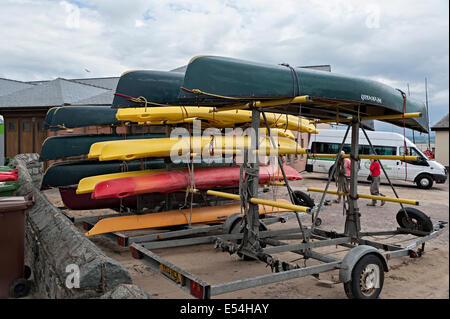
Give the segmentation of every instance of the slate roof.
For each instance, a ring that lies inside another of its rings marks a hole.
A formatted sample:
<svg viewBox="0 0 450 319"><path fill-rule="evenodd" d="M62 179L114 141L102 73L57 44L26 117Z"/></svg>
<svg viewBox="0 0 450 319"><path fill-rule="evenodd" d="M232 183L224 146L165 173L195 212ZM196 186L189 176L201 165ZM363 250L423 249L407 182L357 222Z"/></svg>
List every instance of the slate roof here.
<svg viewBox="0 0 450 319"><path fill-rule="evenodd" d="M52 81L44 82L38 85L32 85L32 86L0 97L0 108L11 107L17 108L24 107L35 107L58 106L72 104L76 103L77 101L84 100L101 95L107 92L111 92L111 90L90 85L83 84L60 78L58 78Z"/></svg>
<svg viewBox="0 0 450 319"><path fill-rule="evenodd" d="M115 91L119 80L119 77L107 77L105 78L99 78L79 79L70 79L70 82L71 81L84 84L91 85L102 88L104 88Z"/></svg>
<svg viewBox="0 0 450 319"><path fill-rule="evenodd" d="M431 130L435 131L438 130L449 130L449 113L447 113L444 117L431 127Z"/></svg>
<svg viewBox="0 0 450 319"><path fill-rule="evenodd" d="M0 78L0 96L3 96L9 94L28 88L33 87L34 85L27 83L24 82Z"/></svg>
<svg viewBox="0 0 450 319"><path fill-rule="evenodd" d="M113 100L114 98L114 94L115 90L109 90L105 92L88 98L79 100L71 104L74 105L112 105Z"/></svg>

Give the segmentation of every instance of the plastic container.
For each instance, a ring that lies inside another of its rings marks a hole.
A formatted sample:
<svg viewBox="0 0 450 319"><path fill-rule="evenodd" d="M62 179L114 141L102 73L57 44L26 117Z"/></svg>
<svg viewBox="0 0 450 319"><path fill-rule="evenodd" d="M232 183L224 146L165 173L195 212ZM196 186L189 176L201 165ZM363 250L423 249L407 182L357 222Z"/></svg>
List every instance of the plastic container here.
<svg viewBox="0 0 450 319"><path fill-rule="evenodd" d="M9 196L14 196L16 191L20 186L20 182L17 180L18 181L14 181L0 182L0 197Z"/></svg>
<svg viewBox="0 0 450 319"><path fill-rule="evenodd" d="M25 210L29 207L33 205L32 199L28 197L19 196L17 197L0 197L0 298L16 297L23 297L27 295L30 290L31 285L28 279L31 274L30 268L24 265L24 254Z"/></svg>

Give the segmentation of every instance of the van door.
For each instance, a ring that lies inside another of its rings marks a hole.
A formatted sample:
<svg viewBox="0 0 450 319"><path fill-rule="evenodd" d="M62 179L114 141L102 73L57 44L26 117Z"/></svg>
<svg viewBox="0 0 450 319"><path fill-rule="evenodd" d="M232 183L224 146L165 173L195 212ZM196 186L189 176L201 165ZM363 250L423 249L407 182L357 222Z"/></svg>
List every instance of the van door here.
<svg viewBox="0 0 450 319"><path fill-rule="evenodd" d="M417 175L423 172L429 172L429 163L420 153L415 147L407 147L409 156L418 156L418 161L405 161L407 162L401 160L397 161L397 166L398 178L402 180L413 181ZM399 155L405 155L405 150L403 146L399 148Z"/></svg>
<svg viewBox="0 0 450 319"><path fill-rule="evenodd" d="M390 179L396 179L398 176L397 172L396 161L392 160L380 160L379 162L383 167ZM374 148L377 155L397 155L397 147L391 146L374 145ZM370 160L361 160L361 167L360 176L368 176L370 173L370 164L371 166ZM365 145L362 150L362 154L373 154L372 149L367 145ZM380 174L382 180L385 181L387 180L382 170Z"/></svg>

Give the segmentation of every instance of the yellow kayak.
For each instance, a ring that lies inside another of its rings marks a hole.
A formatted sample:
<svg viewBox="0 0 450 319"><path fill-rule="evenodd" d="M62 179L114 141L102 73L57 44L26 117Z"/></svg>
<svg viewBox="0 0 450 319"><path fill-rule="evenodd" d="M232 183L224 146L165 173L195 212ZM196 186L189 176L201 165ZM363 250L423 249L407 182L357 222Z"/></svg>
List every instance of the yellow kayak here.
<svg viewBox="0 0 450 319"><path fill-rule="evenodd" d="M124 140L94 143L91 147L88 158L97 158L101 161L121 160L125 161L149 157L171 157L175 156L186 157L196 154L200 155L205 153L209 155L228 154L237 154L244 150L249 148L251 144L251 139L247 136L217 136L215 137L197 137L163 138L132 140ZM306 149L300 147L294 139L283 137L274 138L277 145L277 150L273 148L268 137L260 138L259 155L294 154L306 154Z"/></svg>
<svg viewBox="0 0 450 319"><path fill-rule="evenodd" d="M211 126L220 127L232 127L237 124L247 123L251 123L252 112L248 110L235 110L215 112L213 107L198 107L192 106L182 107L170 106L172 107L120 108L116 114L116 118L121 121L128 121L141 123L146 122L160 124L165 122L174 123L189 122L195 119L203 120L209 122ZM281 114L265 112L268 123L271 128L279 128L311 133L317 134L318 132L314 125L307 119L291 115ZM261 114L261 126L266 127L263 118Z"/></svg>
<svg viewBox="0 0 450 319"><path fill-rule="evenodd" d="M106 174L86 177L80 180L77 187L76 194L82 194L91 193L94 191L95 185L103 181L114 179L144 175L160 173L166 171L166 169L153 169L151 170L147 170L133 171L117 173Z"/></svg>

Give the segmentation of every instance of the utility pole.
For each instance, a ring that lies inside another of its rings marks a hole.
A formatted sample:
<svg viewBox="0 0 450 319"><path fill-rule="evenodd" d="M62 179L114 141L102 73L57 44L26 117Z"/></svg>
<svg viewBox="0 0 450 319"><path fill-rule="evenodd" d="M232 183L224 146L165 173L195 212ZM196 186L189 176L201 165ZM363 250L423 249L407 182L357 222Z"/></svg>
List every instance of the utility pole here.
<svg viewBox="0 0 450 319"><path fill-rule="evenodd" d="M411 129L412 132L413 142L415 145L415 136L414 129ZM407 83L407 87L408 97L410 96L410 88L409 83Z"/></svg>
<svg viewBox="0 0 450 319"><path fill-rule="evenodd" d="M426 102L427 116L427 120L428 138L428 149L431 150L430 133L429 116L428 98L427 85L427 79L425 76L425 86Z"/></svg>

